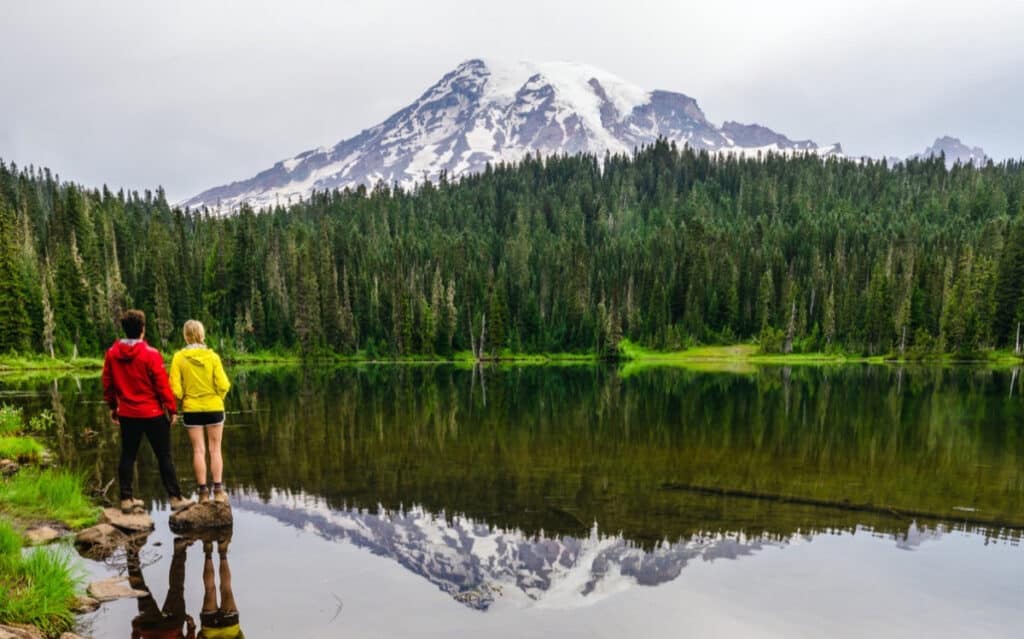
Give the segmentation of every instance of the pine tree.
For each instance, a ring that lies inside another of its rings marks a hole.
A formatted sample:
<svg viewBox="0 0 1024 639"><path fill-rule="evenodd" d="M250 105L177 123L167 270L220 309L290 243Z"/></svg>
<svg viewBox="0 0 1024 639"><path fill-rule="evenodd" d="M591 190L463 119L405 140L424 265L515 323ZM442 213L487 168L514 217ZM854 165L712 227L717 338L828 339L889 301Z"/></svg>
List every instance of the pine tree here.
<svg viewBox="0 0 1024 639"><path fill-rule="evenodd" d="M13 213L0 201L0 353L12 351L23 351L29 349L31 325L26 311L27 297L22 286L22 278L18 257L18 247L16 243L17 233Z"/></svg>

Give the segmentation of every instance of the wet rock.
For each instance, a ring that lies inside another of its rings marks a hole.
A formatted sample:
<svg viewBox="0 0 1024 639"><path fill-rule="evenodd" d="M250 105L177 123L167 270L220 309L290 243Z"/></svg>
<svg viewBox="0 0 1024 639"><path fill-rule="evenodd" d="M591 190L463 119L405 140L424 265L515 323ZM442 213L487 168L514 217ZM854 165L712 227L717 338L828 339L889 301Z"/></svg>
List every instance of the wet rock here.
<svg viewBox="0 0 1024 639"><path fill-rule="evenodd" d="M76 533L75 544L81 554L89 559L101 560L111 556L118 548L126 545L130 538L126 533L108 523L101 523Z"/></svg>
<svg viewBox="0 0 1024 639"><path fill-rule="evenodd" d="M26 531L25 535L31 545L39 545L48 543L57 539L61 536L61 532L52 527L47 525L32 528Z"/></svg>
<svg viewBox="0 0 1024 639"><path fill-rule="evenodd" d="M140 598L149 595L147 591L134 589L129 585L127 577L113 577L91 583L87 589L89 596L102 603L119 599L128 598Z"/></svg>
<svg viewBox="0 0 1024 639"><path fill-rule="evenodd" d="M64 632L66 633L61 634L59 639L87 639L83 637L74 633L68 632Z"/></svg>
<svg viewBox="0 0 1024 639"><path fill-rule="evenodd" d="M10 459L0 459L0 476L10 476L18 472L20 468L19 464L15 461Z"/></svg>
<svg viewBox="0 0 1024 639"><path fill-rule="evenodd" d="M233 523L232 511L230 505L226 503L211 501L197 503L171 515L169 522L171 530L180 534L210 529L225 528L231 527Z"/></svg>
<svg viewBox="0 0 1024 639"><path fill-rule="evenodd" d="M34 627L17 624L13 625L4 625L0 624L0 639L45 639L44 635Z"/></svg>
<svg viewBox="0 0 1024 639"><path fill-rule="evenodd" d="M85 595L78 595L72 608L72 611L78 614L82 614L92 612L98 609L101 603L96 599Z"/></svg>
<svg viewBox="0 0 1024 639"><path fill-rule="evenodd" d="M105 523L127 532L145 532L153 530L155 528L153 520L148 513L130 514L125 514L118 508L109 507L104 509L100 519L101 523Z"/></svg>

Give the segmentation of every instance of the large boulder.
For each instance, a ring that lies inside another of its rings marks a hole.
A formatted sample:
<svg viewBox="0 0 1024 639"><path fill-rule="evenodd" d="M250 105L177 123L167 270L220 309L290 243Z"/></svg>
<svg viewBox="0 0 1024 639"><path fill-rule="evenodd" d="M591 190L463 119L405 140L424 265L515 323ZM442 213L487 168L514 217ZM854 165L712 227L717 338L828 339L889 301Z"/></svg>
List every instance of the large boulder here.
<svg viewBox="0 0 1024 639"><path fill-rule="evenodd" d="M89 596L100 602L106 602L126 598L140 598L149 595L148 591L135 589L130 586L127 577L113 577L101 580L89 584L87 591Z"/></svg>
<svg viewBox="0 0 1024 639"><path fill-rule="evenodd" d="M204 530L230 528L233 524L233 518L231 506L227 503L212 501L194 504L180 511L174 513L170 516L169 525L172 531L179 534L192 533Z"/></svg>
<svg viewBox="0 0 1024 639"><path fill-rule="evenodd" d="M155 528L153 520L148 513L124 514L120 509L109 507L104 509L99 522L109 524L127 532L145 532L153 530Z"/></svg>

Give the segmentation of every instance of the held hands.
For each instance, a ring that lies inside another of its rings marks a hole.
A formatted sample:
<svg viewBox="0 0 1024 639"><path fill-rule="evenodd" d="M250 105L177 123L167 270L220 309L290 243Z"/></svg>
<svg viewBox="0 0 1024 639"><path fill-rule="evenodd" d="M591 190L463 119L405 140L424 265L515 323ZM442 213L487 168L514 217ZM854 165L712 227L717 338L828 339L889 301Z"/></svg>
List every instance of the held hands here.
<svg viewBox="0 0 1024 639"><path fill-rule="evenodd" d="M111 422L115 424L119 424L119 419L118 414L116 409L112 409L110 412L110 418Z"/></svg>
<svg viewBox="0 0 1024 639"><path fill-rule="evenodd" d="M178 422L179 416L177 413L175 413L171 415L170 420L170 425L173 426Z"/></svg>

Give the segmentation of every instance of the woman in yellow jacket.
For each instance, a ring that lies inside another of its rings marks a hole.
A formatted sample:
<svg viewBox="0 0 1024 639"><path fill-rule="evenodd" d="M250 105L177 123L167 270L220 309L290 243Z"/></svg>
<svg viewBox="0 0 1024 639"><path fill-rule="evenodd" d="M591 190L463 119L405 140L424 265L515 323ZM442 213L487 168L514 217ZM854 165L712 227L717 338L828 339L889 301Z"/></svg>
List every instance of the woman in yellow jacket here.
<svg viewBox="0 0 1024 639"><path fill-rule="evenodd" d="M196 320L189 320L184 324L183 333L187 345L173 356L170 374L170 382L173 393L182 403L183 422L189 434L193 449L193 466L198 487L199 502L209 501L207 478L205 431L209 439L210 469L213 481L212 490L214 501L227 503L228 497L223 488L223 462L221 448L225 415L224 398L231 386L218 355L205 345L205 331L202 323Z"/></svg>

